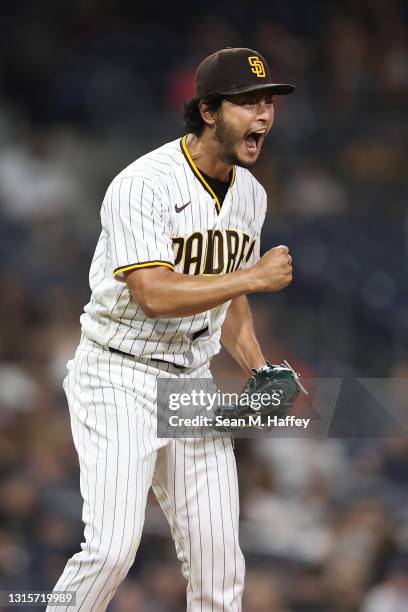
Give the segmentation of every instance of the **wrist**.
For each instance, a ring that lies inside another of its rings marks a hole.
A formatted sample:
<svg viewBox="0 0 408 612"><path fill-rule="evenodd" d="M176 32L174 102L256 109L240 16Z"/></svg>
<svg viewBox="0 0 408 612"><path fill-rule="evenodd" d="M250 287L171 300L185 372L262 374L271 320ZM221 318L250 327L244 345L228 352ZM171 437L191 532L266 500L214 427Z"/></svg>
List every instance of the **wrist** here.
<svg viewBox="0 0 408 612"><path fill-rule="evenodd" d="M262 285L257 273L257 272L254 267L253 267L246 270L245 271L247 275L247 282L248 288L247 293L249 294L263 291Z"/></svg>
<svg viewBox="0 0 408 612"><path fill-rule="evenodd" d="M260 372L268 368L268 365L265 359L263 358L253 363L251 370L255 370L256 372Z"/></svg>
<svg viewBox="0 0 408 612"><path fill-rule="evenodd" d="M268 369L269 367L266 361L261 365L253 368L251 369L253 369L258 373Z"/></svg>
<svg viewBox="0 0 408 612"><path fill-rule="evenodd" d="M260 349L258 344L255 349L250 352L246 349L241 349L243 356L243 360L246 368L250 373L253 370L257 370L263 367L268 364L267 363Z"/></svg>

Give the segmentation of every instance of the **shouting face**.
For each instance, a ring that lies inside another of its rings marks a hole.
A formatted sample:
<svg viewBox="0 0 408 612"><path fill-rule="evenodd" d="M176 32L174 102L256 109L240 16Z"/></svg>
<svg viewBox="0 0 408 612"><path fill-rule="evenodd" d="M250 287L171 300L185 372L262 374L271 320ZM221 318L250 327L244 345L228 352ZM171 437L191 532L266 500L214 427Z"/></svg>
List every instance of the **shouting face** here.
<svg viewBox="0 0 408 612"><path fill-rule="evenodd" d="M242 167L251 167L257 160L264 141L272 126L274 115L272 96L267 90L262 90L229 96L224 100L217 114L214 126L214 137L220 146L220 155L228 164L235 164Z"/></svg>

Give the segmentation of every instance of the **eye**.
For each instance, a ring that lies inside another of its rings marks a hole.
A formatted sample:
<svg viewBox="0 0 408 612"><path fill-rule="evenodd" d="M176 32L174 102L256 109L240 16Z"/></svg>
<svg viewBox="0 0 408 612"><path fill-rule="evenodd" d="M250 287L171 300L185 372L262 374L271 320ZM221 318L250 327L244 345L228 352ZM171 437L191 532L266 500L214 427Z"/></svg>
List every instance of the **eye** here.
<svg viewBox="0 0 408 612"><path fill-rule="evenodd" d="M264 99L266 105L272 105L273 103L273 96L272 95L265 98Z"/></svg>

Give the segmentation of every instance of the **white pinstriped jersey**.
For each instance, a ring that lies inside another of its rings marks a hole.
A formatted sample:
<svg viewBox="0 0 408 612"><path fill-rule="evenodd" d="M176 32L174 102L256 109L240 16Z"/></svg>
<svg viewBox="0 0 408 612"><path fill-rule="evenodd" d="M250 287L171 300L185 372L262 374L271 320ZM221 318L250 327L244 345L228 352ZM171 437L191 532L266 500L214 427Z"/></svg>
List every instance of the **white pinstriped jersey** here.
<svg viewBox="0 0 408 612"><path fill-rule="evenodd" d="M169 143L141 157L121 172L111 183L106 193L101 210L102 229L92 262L89 276L92 295L81 318L82 329L85 336L99 343L145 359L160 359L188 367L198 367L208 361L220 350L220 331L230 302L193 316L168 319L149 319L132 297L123 276L126 270L162 265L184 274L223 274L254 265L259 258L260 234L266 211L266 192L248 170L238 167L233 169L229 190L222 204L194 163L188 151L185 137Z"/></svg>

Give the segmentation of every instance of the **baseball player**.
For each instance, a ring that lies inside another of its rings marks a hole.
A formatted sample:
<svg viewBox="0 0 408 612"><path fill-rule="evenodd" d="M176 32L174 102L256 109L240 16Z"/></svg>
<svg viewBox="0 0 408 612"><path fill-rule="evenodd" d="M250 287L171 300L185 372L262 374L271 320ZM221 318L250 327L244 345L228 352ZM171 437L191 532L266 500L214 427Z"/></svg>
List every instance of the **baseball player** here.
<svg viewBox="0 0 408 612"><path fill-rule="evenodd" d="M292 268L287 246L274 247L260 259L259 242L267 205L265 191L248 170L256 162L274 119L273 96L292 93L294 85L274 83L266 61L258 52L244 48L225 48L206 58L196 70L196 95L185 107L186 135L139 158L114 178L107 191L101 209L101 232L90 270L91 298L81 318L82 337L74 358L69 362L64 387L68 399L73 437L80 463L80 484L83 501L84 542L66 566L54 590L76 592L75 610L85 612L105 610L135 559L143 527L147 496L151 485L169 523L187 586L187 611L192 612L240 612L244 580L244 562L238 539L239 505L236 466L230 437L159 439L156 434L156 384L158 378L209 378L209 362L223 344L245 371L262 368L266 362L256 338L246 294L279 291L291 282Z"/></svg>

